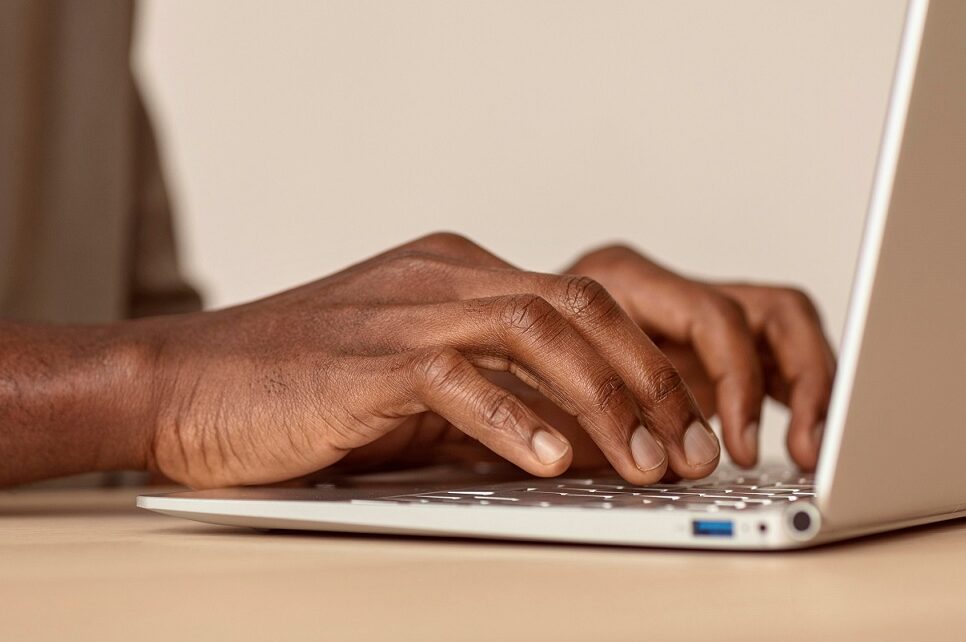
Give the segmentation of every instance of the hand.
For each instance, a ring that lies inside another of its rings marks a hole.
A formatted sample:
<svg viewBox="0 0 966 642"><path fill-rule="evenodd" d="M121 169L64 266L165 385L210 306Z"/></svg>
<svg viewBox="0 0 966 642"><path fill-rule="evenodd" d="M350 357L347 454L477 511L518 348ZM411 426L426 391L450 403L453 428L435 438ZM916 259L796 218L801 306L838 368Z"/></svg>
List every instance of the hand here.
<svg viewBox="0 0 966 642"><path fill-rule="evenodd" d="M793 288L704 282L682 277L628 248L615 246L594 251L581 258L568 272L591 277L604 286L630 316L668 356L681 373L707 415L719 414L725 444L734 462L750 467L757 460L759 419L765 393L788 406L792 414L786 440L791 457L803 470L815 469L835 372L835 360L814 305L806 295Z"/></svg>
<svg viewBox="0 0 966 642"><path fill-rule="evenodd" d="M151 467L172 479L197 487L276 482L308 474L343 460L379 462L412 454L454 436L452 426L532 474L546 476L561 474L571 462L574 450L566 437L508 391L482 376L479 369L509 372L571 414L619 474L636 485L657 482L668 470L685 478L700 478L715 469L720 446L674 367L599 284L589 278L531 273L513 267L463 238L439 233L400 247L320 281L253 303L219 311L153 320L141 328L154 344L154 426L149 457Z"/></svg>

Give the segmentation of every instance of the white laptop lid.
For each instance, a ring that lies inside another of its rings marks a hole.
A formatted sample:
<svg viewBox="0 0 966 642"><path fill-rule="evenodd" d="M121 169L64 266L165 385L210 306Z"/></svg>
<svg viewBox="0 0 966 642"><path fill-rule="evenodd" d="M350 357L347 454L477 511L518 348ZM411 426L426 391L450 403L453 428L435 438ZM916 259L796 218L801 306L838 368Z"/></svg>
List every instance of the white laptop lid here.
<svg viewBox="0 0 966 642"><path fill-rule="evenodd" d="M853 292L817 478L819 505L829 526L839 528L903 520L966 508L966 428L963 413L966 402L966 3L961 0L914 0L910 2Z"/></svg>

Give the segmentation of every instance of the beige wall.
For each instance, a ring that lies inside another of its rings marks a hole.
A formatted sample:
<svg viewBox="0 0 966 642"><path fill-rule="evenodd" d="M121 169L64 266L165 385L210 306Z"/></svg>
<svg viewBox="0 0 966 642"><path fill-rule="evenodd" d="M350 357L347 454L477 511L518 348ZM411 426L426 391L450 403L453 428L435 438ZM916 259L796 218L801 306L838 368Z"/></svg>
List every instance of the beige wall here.
<svg viewBox="0 0 966 642"><path fill-rule="evenodd" d="M233 1L151 0L142 3L138 66L165 139L169 171L180 203L187 263L216 307L255 297L322 275L403 240L440 228L465 233L516 263L545 271L560 267L580 249L612 238L631 242L682 269L704 275L788 281L803 285L818 298L835 338L840 332L901 26L903 0L784 1L444 0Z"/></svg>

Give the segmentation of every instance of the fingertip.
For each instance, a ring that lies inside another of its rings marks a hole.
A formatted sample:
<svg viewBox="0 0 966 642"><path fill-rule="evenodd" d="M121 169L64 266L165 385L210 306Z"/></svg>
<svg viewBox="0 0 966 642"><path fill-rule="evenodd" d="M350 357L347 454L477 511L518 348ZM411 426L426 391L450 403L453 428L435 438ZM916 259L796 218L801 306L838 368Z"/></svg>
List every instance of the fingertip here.
<svg viewBox="0 0 966 642"><path fill-rule="evenodd" d="M814 434L815 429L805 425L796 425L794 420L787 433L787 446L789 454L796 465L805 472L812 472L816 468L818 457L820 438L816 440Z"/></svg>
<svg viewBox="0 0 966 642"><path fill-rule="evenodd" d="M809 434L811 445L810 454L811 452L811 460L806 470L811 473L816 469L819 461L825 429L825 421L821 420L813 427Z"/></svg>
<svg viewBox="0 0 966 642"><path fill-rule="evenodd" d="M666 450L659 440L644 426L638 426L632 434L629 444L632 458L637 469L643 473L650 475L656 472L660 472L659 479L666 467L668 458Z"/></svg>
<svg viewBox="0 0 966 642"><path fill-rule="evenodd" d="M699 467L687 467L679 469L675 471L682 479L690 480L694 480L706 478L714 472L718 465L720 459L716 458L715 460Z"/></svg>
<svg viewBox="0 0 966 642"><path fill-rule="evenodd" d="M718 405L722 426L722 433L727 451L732 461L740 467L749 468L757 464L759 448L759 419L764 398L760 381L737 386L732 378L723 382L718 391Z"/></svg>
<svg viewBox="0 0 966 642"><path fill-rule="evenodd" d="M558 433L543 429L536 429L531 438L531 449L536 461L537 466L527 467L527 471L539 476L551 477L561 474L569 468L573 457L573 448L567 439Z"/></svg>
<svg viewBox="0 0 966 642"><path fill-rule="evenodd" d="M732 462L741 468L751 468L757 464L759 448L759 424L757 420L751 420L746 422L723 422L722 430L725 446Z"/></svg>
<svg viewBox="0 0 966 642"><path fill-rule="evenodd" d="M639 425L632 432L627 444L627 450L615 449L607 449L602 451L620 477L631 484L643 486L661 482L668 469L669 458L667 450L662 442L643 425Z"/></svg>
<svg viewBox="0 0 966 642"><path fill-rule="evenodd" d="M654 468L647 470L642 470L638 467L634 466L630 466L620 472L622 478L633 485L645 486L653 484L660 483L666 475L668 468L668 463L666 459L662 464Z"/></svg>
<svg viewBox="0 0 966 642"><path fill-rule="evenodd" d="M685 457L690 468L697 470L714 469L720 457L721 447L717 437L707 423L699 419L695 419L685 431L682 440Z"/></svg>
<svg viewBox="0 0 966 642"><path fill-rule="evenodd" d="M677 441L669 451L669 470L685 479L699 479L707 476L713 472L719 463L721 452L721 446L717 437L705 421L699 418L694 418L685 430L680 433Z"/></svg>
<svg viewBox="0 0 966 642"><path fill-rule="evenodd" d="M569 442L561 436L556 435L545 429L536 429L531 439L531 447L538 460L545 465L551 465L555 463L565 456L571 449Z"/></svg>

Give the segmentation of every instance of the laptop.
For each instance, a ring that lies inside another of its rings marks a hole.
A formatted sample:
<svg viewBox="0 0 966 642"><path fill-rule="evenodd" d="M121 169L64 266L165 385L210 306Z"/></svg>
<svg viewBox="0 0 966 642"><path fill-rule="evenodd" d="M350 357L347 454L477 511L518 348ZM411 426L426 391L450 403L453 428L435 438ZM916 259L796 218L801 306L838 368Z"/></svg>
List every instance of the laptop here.
<svg viewBox="0 0 966 642"><path fill-rule="evenodd" d="M358 478L312 488L245 488L140 496L136 503L142 508L203 522L260 528L502 539L639 546L759 550L800 548L861 535L966 516L966 142L966 3L959 0L911 0L908 6L864 234L855 276L822 450L814 477L778 467L747 471L723 468L705 480L635 487L617 477L499 478L486 474L460 479L426 474L418 478Z"/></svg>

